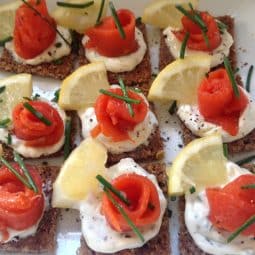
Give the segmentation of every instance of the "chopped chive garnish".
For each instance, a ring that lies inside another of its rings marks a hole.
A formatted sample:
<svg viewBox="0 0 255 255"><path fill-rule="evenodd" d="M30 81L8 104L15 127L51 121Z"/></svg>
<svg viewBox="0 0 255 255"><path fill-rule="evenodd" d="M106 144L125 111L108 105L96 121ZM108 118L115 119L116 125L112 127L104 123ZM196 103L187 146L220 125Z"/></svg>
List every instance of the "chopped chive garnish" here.
<svg viewBox="0 0 255 255"><path fill-rule="evenodd" d="M210 44L209 39L205 31L202 31L202 34L206 45L208 49L210 48Z"/></svg>
<svg viewBox="0 0 255 255"><path fill-rule="evenodd" d="M8 133L7 138L7 144L10 145L12 144L12 137L10 133Z"/></svg>
<svg viewBox="0 0 255 255"><path fill-rule="evenodd" d="M228 29L228 26L224 23L218 20L217 19L217 24L220 31L223 32L223 31Z"/></svg>
<svg viewBox="0 0 255 255"><path fill-rule="evenodd" d="M238 73L240 70L240 68L236 68L234 71L234 74Z"/></svg>
<svg viewBox="0 0 255 255"><path fill-rule="evenodd" d="M61 58L57 59L56 58L53 62L52 60L53 64L58 65L64 64L63 63L63 59Z"/></svg>
<svg viewBox="0 0 255 255"><path fill-rule="evenodd" d="M142 23L142 17L137 17L136 20L136 24L138 25Z"/></svg>
<svg viewBox="0 0 255 255"><path fill-rule="evenodd" d="M251 156L248 157L243 159L236 162L237 165L241 165L251 162L254 158L255 160L255 155Z"/></svg>
<svg viewBox="0 0 255 255"><path fill-rule="evenodd" d="M112 2L110 0L109 5L111 12L113 18L116 26L119 32L122 39L125 39L126 37L125 31L124 30L119 19L116 11L114 6Z"/></svg>
<svg viewBox="0 0 255 255"><path fill-rule="evenodd" d="M248 72L246 83L246 89L249 93L250 91L250 84L253 71L254 66L252 65L251 65Z"/></svg>
<svg viewBox="0 0 255 255"><path fill-rule="evenodd" d="M60 89L59 89L55 91L54 94L54 98L52 99L52 103L53 102L57 103L59 99L59 97Z"/></svg>
<svg viewBox="0 0 255 255"><path fill-rule="evenodd" d="M6 42L8 42L12 40L14 38L11 36L8 37L2 40L0 40L0 46L4 46Z"/></svg>
<svg viewBox="0 0 255 255"><path fill-rule="evenodd" d="M68 117L65 123L65 136L64 151L64 159L67 159L70 153L70 147L71 131L71 119L69 118Z"/></svg>
<svg viewBox="0 0 255 255"><path fill-rule="evenodd" d="M184 39L181 45L180 56L181 59L184 59L185 55L186 46L190 35L188 31L185 35Z"/></svg>
<svg viewBox="0 0 255 255"><path fill-rule="evenodd" d="M177 106L177 102L175 100L171 105L168 111L170 114L171 115L175 114Z"/></svg>
<svg viewBox="0 0 255 255"><path fill-rule="evenodd" d="M234 74L230 65L230 63L227 57L225 55L224 57L224 65L227 72L229 78L232 85L233 91L234 91L234 95L238 98L240 97L240 95L238 87L235 79Z"/></svg>
<svg viewBox="0 0 255 255"><path fill-rule="evenodd" d="M129 98L125 85L122 79L120 78L118 79L119 83L119 84L123 93L124 98L125 97L128 97ZM134 117L134 112L131 104L127 102L127 104L126 102L128 108L129 114L132 116L130 117Z"/></svg>
<svg viewBox="0 0 255 255"><path fill-rule="evenodd" d="M105 0L101 0L101 3L99 11L96 22L96 25L99 25L100 24L103 11L105 3Z"/></svg>
<svg viewBox="0 0 255 255"><path fill-rule="evenodd" d="M27 102L23 103L23 106L36 117L47 126L51 126L52 124L52 122L45 117L44 116L43 114L38 111L31 105Z"/></svg>
<svg viewBox="0 0 255 255"><path fill-rule="evenodd" d="M29 183L16 169L12 167L13 166L9 164L8 161L6 161L1 155L0 157L0 161L14 174L17 178L18 179L27 187L30 189L32 189L31 185Z"/></svg>
<svg viewBox="0 0 255 255"><path fill-rule="evenodd" d="M189 189L190 193L191 194L192 194L196 192L196 188L193 186Z"/></svg>
<svg viewBox="0 0 255 255"><path fill-rule="evenodd" d="M58 35L64 40L67 45L71 48L71 45L65 38L52 23L44 16L35 8L29 3L25 0L20 0L38 15L54 30L55 30Z"/></svg>
<svg viewBox="0 0 255 255"><path fill-rule="evenodd" d="M191 11L195 11L194 10L192 3L189 2L188 4L191 10Z"/></svg>
<svg viewBox="0 0 255 255"><path fill-rule="evenodd" d="M0 123L0 128L7 128L8 124L10 124L11 120L8 118L1 120Z"/></svg>
<svg viewBox="0 0 255 255"><path fill-rule="evenodd" d="M76 8L81 9L86 8L94 4L94 1L87 2L82 4L77 3L73 3L59 2L58 0L57 4L58 6L63 7L72 8Z"/></svg>
<svg viewBox="0 0 255 255"><path fill-rule="evenodd" d="M125 211L118 203L111 194L107 188L105 188L104 191L108 198L120 213L126 221L133 231L140 239L143 243L145 241L143 236L139 230L132 221L129 217Z"/></svg>
<svg viewBox="0 0 255 255"><path fill-rule="evenodd" d="M109 91L102 89L100 89L99 92L105 95L111 96L111 97L122 100L128 103L134 104L138 104L142 101L134 99L118 95Z"/></svg>
<svg viewBox="0 0 255 255"><path fill-rule="evenodd" d="M207 32L207 30L208 30L206 25L202 19L199 15L193 15L186 10L180 5L175 5L176 9L177 9L191 20L200 27L203 31Z"/></svg>
<svg viewBox="0 0 255 255"><path fill-rule="evenodd" d="M0 89L0 94L4 92L6 88L5 86L1 86Z"/></svg>
<svg viewBox="0 0 255 255"><path fill-rule="evenodd" d="M241 186L241 189L255 189L255 184L249 184L247 185Z"/></svg>
<svg viewBox="0 0 255 255"><path fill-rule="evenodd" d="M123 202L128 206L130 206L130 201L118 190L111 185L112 184L108 182L105 178L100 175L97 175L96 178L102 185L114 194Z"/></svg>
<svg viewBox="0 0 255 255"><path fill-rule="evenodd" d="M227 242L229 243L233 240L242 232L250 226L255 223L255 215L254 215L251 217L241 226L234 232L228 237Z"/></svg>
<svg viewBox="0 0 255 255"><path fill-rule="evenodd" d="M36 93L37 94L33 95L31 99L34 101L36 101L40 96L40 95Z"/></svg>
<svg viewBox="0 0 255 255"><path fill-rule="evenodd" d="M35 193L38 193L38 189L28 170L25 165L22 159L18 153L14 151L14 159L19 165L28 181L32 189Z"/></svg>
<svg viewBox="0 0 255 255"><path fill-rule="evenodd" d="M228 158L228 146L225 142L223 145L223 152L225 157Z"/></svg>

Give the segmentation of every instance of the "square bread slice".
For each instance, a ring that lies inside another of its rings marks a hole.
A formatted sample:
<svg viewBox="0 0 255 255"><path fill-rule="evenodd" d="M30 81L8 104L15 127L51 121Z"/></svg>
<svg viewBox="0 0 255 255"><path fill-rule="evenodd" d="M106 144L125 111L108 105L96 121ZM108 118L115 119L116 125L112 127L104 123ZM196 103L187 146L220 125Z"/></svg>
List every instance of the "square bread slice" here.
<svg viewBox="0 0 255 255"><path fill-rule="evenodd" d="M170 252L170 248L169 225L169 218L166 212L163 218L163 221L158 235L146 243L143 247L134 249L126 250L121 251L113 254L118 255L156 255L154 254L163 255L167 255L171 254ZM142 165L149 173L154 174L157 178L159 185L167 197L167 178L165 169L164 165L157 163L147 163ZM81 245L77 253L79 255L102 255L103 253L94 252L87 246L85 241L83 237L81 237Z"/></svg>
<svg viewBox="0 0 255 255"><path fill-rule="evenodd" d="M118 73L108 72L108 79L110 84L114 84L118 83L118 77L121 77L127 86L135 86L142 83L147 85L147 89L151 88L150 87L151 71L150 56L148 47L148 43L146 30L146 26L138 21L137 22L137 26L142 32L147 46L147 50L143 59L141 63L136 66L134 70L128 72L124 72ZM79 66L81 66L89 63L88 59L85 56L84 48L82 44L80 43L79 55L78 59L79 63Z"/></svg>
<svg viewBox="0 0 255 255"><path fill-rule="evenodd" d="M188 231L185 225L184 217L185 205L185 200L183 196L179 201L179 215L180 229L178 237L179 237L179 245L180 255L211 255L209 254L204 252L196 245ZM243 166L243 167L249 170L254 173L255 171L255 165L253 164L247 164Z"/></svg>
<svg viewBox="0 0 255 255"><path fill-rule="evenodd" d="M74 68L74 61L75 57L74 53L69 54L69 55L62 58L57 61L55 61L47 63L42 63L38 65L31 65L19 63L14 60L12 56L7 49L4 49L2 54L0 57L0 70L3 71L11 72L16 73L28 73L45 77L48 77L61 80L68 76L70 74L71 74Z"/></svg>
<svg viewBox="0 0 255 255"><path fill-rule="evenodd" d="M45 252L49 252L54 255L56 246L56 233L57 221L59 210L51 207L52 185L55 180L57 176L59 171L59 167L47 166L38 166L38 170L42 179L43 183L46 183L43 187L46 196L49 201L49 208L47 208L37 230L36 234L23 239L18 239L5 244L0 244L0 252L9 252L12 254L16 252L25 254L32 253L36 253L36 254Z"/></svg>
<svg viewBox="0 0 255 255"><path fill-rule="evenodd" d="M79 121L75 112L73 111L69 111L65 113L71 118L71 131L70 144L70 148L71 152L77 145L76 144L76 137L78 133L79 127ZM12 161L14 157L13 156L13 149L6 144L1 142L0 143L3 148L3 154L2 156L8 161ZM42 156L41 155L40 159L45 159L55 157L63 156L64 154L64 145L59 151L54 153L54 154Z"/></svg>

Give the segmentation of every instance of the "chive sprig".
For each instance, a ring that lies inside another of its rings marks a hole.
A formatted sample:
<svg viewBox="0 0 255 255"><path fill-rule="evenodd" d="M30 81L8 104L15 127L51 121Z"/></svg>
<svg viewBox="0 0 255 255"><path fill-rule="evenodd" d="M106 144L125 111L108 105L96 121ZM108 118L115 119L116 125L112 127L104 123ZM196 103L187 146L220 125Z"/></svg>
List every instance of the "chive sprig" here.
<svg viewBox="0 0 255 255"><path fill-rule="evenodd" d="M57 6L63 7L70 8L82 9L90 7L92 5L94 5L94 1L91 1L83 3L79 4L81 3L70 3L58 1L57 4Z"/></svg>
<svg viewBox="0 0 255 255"><path fill-rule="evenodd" d="M5 44L6 43L12 40L13 38L14 37L10 36L5 38L1 40L0 41L0 46L4 46Z"/></svg>
<svg viewBox="0 0 255 255"><path fill-rule="evenodd" d="M185 52L188 40L190 36L190 34L188 31L185 35L184 39L181 45L180 55L180 59L184 59L185 55Z"/></svg>
<svg viewBox="0 0 255 255"><path fill-rule="evenodd" d="M7 127L11 122L12 121L8 118L1 120L0 123L0 128L7 128Z"/></svg>
<svg viewBox="0 0 255 255"><path fill-rule="evenodd" d="M236 162L237 165L241 165L251 162L254 158L255 160L255 155L251 155L253 156L250 156L246 158L240 160Z"/></svg>
<svg viewBox="0 0 255 255"><path fill-rule="evenodd" d="M253 72L254 67L252 64L249 68L247 77L246 82L246 89L249 93L250 91L250 87L251 79Z"/></svg>
<svg viewBox="0 0 255 255"><path fill-rule="evenodd" d="M65 134L64 151L64 159L67 159L69 155L71 150L70 151L71 146L70 142L71 138L71 119L69 118L67 118L65 124Z"/></svg>
<svg viewBox="0 0 255 255"><path fill-rule="evenodd" d="M100 8L99 11L96 22L96 25L99 25L100 24L103 11L105 3L105 0L101 0Z"/></svg>
<svg viewBox="0 0 255 255"><path fill-rule="evenodd" d="M247 185L241 186L241 189L255 189L255 184L249 184Z"/></svg>
<svg viewBox="0 0 255 255"><path fill-rule="evenodd" d="M228 150L228 146L225 142L223 145L223 152L225 157L228 158L229 156Z"/></svg>

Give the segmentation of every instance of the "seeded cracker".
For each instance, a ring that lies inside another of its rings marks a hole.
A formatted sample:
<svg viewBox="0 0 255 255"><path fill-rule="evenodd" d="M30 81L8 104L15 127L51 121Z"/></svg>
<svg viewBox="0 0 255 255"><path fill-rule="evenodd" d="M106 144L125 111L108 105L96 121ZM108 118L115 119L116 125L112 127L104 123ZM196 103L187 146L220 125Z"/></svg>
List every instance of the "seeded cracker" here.
<svg viewBox="0 0 255 255"><path fill-rule="evenodd" d="M179 245L180 255L209 255L209 254L204 252L199 248L196 245L188 231L185 225L184 216L185 204L185 200L183 196L179 201L179 220L180 224L179 241ZM247 164L242 167L246 168L252 172L255 173L255 165L251 164Z"/></svg>
<svg viewBox="0 0 255 255"><path fill-rule="evenodd" d="M142 62L138 65L137 65L133 71L128 72L116 73L108 72L108 79L110 83L111 84L118 83L118 77L121 77L127 86L135 86L142 83L147 86L148 90L150 86L151 73L151 69L150 58L147 39L146 28L144 24L137 22L137 26L142 32L147 46L147 50ZM80 42L79 58L78 56L79 62L79 66L81 66L89 63L85 56L84 49L83 45Z"/></svg>
<svg viewBox="0 0 255 255"><path fill-rule="evenodd" d="M20 240L10 242L6 244L0 244L0 251L4 252L4 251L13 253L16 252L27 254L30 253L36 253L49 252L54 255L56 246L56 232L57 218L59 213L59 209L54 209L50 207L46 209L46 210L35 235L28 237L24 239L18 239ZM42 178L43 183L46 183L44 191L46 195L50 202L51 205L52 184L55 180L59 171L59 167L42 166L38 166L39 172Z"/></svg>
<svg viewBox="0 0 255 255"><path fill-rule="evenodd" d="M134 249L129 249L118 252L112 254L117 255L156 255L154 254L161 255L167 255L171 254L170 252L170 248L169 225L169 219L166 212L163 218L162 226L158 235L154 238L147 242L143 247ZM150 173L154 174L157 178L159 185L167 197L167 179L166 175L165 166L161 164L157 163L148 163L148 164L141 165ZM104 253L98 253L93 251L87 246L85 241L83 237L81 239L81 246L76 254L81 255L100 255Z"/></svg>

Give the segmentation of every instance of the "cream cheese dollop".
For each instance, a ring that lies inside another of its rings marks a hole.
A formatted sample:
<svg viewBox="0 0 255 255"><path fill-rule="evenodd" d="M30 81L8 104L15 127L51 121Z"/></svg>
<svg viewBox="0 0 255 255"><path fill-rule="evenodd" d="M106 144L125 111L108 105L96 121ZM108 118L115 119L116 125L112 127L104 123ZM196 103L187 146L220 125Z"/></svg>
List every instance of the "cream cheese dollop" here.
<svg viewBox="0 0 255 255"><path fill-rule="evenodd" d="M231 233L215 228L212 224L208 218L209 214L209 205L205 191L204 190L197 193L189 194L187 193L185 197L186 202L185 211L185 223L189 232L197 246L205 252L210 254L217 255L224 255L228 254L235 255L255 255L255 242L253 237L244 236L240 235L231 242L229 243L226 241L230 234ZM231 162L227 162L226 166L228 177L227 181L221 188L241 175L246 174L251 174L249 171Z"/></svg>
<svg viewBox="0 0 255 255"><path fill-rule="evenodd" d="M12 134L11 135L11 144L7 146L12 148L18 153L23 156L27 158L38 158L42 156L45 156L50 155L60 150L61 148L64 144L65 139L64 132L63 134L59 141L55 144L50 146L40 147L31 147L27 146L25 141L21 139L19 139L16 135ZM64 124L66 120L66 115L65 113L56 103L47 101L47 100L40 98L41 101L45 101L52 105L58 112L60 116L63 121ZM0 140L1 142L6 144L9 131L7 128L0 128Z"/></svg>
<svg viewBox="0 0 255 255"><path fill-rule="evenodd" d="M228 33L226 29L225 29L221 35L222 40L220 45L210 53L206 53L205 51L192 50L187 47L186 48L185 52L185 56L187 56L199 54L199 55L204 54L210 54L212 57L211 64L211 68L212 68L219 65L223 62L224 56L228 56L230 51L230 48L234 42L232 37L230 33ZM180 54L182 43L176 37L172 31L176 30L171 27L167 27L163 32L163 33L165 37L165 41L169 49L169 50L175 59L178 59Z"/></svg>
<svg viewBox="0 0 255 255"><path fill-rule="evenodd" d="M149 110L145 118L142 122L135 126L134 130L129 132L130 140L128 140L117 142L112 141L111 138L107 137L102 134L99 134L96 139L102 143L106 147L108 151L115 154L132 151L142 144L147 144L149 141L149 139L155 130L158 125L158 122L153 112ZM78 113L82 124L82 134L84 138L90 137L90 131L98 124L96 116L94 107L91 107L84 110L80 110ZM148 105L148 102L144 96L140 93L140 94ZM115 88L120 86L115 85L110 88Z"/></svg>
<svg viewBox="0 0 255 255"><path fill-rule="evenodd" d="M71 53L71 49L69 45L65 42L61 36L57 33L56 36L55 41L46 49L40 54L34 58L32 59L25 59L17 55L15 51L14 43L13 40L5 44L5 48L9 51L15 61L22 64L34 65L38 65L42 63L46 63L54 61L59 59L70 54ZM70 43L72 42L72 38L69 30L63 27L59 26L57 26L58 31L59 31L66 40Z"/></svg>
<svg viewBox="0 0 255 255"><path fill-rule="evenodd" d="M101 205L101 197L91 194L80 206L80 213L82 225L82 232L88 246L93 250L97 252L108 253L114 253L120 251L120 250L137 248L143 246L144 244L132 231L127 233L119 233L112 229L100 211ZM159 219L155 223L140 230L146 242L158 234L160 228L162 223L162 219L167 205L167 202L161 189L160 188L154 175L150 174L130 158L126 158L121 160L119 163L107 169L108 180L111 180L123 174L134 173L144 176L151 180L154 184L158 192L160 204L160 214Z"/></svg>
<svg viewBox="0 0 255 255"><path fill-rule="evenodd" d="M255 123L254 119L255 113L255 102L251 98L249 94L245 90L241 88L248 98L249 102L246 108L242 114L239 119L239 130L237 136L232 136L221 127L215 124L205 121L204 117L200 114L199 110L198 105L194 105L182 104L178 105L177 114L181 120L190 131L195 135L201 137L207 136L211 134L220 132L222 136L224 142L228 143L240 139L244 137L252 131L255 127Z"/></svg>
<svg viewBox="0 0 255 255"><path fill-rule="evenodd" d="M145 43L142 32L137 28L135 28L135 38L138 44L138 49L134 52L127 55L122 56L118 57L106 57L101 55L93 49L89 49L85 48L85 55L87 59L91 62L103 61L105 65L107 70L116 73L131 71L140 63L141 63L143 59L147 49L146 43ZM88 36L84 36L82 42L83 46L89 40Z"/></svg>

